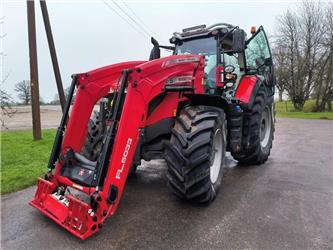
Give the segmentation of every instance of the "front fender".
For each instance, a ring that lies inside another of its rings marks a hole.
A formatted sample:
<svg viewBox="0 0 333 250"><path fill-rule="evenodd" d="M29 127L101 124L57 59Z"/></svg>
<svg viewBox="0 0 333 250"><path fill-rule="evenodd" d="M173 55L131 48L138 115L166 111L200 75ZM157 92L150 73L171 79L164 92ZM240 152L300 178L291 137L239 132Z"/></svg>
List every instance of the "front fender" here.
<svg viewBox="0 0 333 250"><path fill-rule="evenodd" d="M248 109L251 109L255 97L257 92L262 84L262 81L255 75L247 75L243 76L236 90L235 97L239 99L240 101L241 106Z"/></svg>

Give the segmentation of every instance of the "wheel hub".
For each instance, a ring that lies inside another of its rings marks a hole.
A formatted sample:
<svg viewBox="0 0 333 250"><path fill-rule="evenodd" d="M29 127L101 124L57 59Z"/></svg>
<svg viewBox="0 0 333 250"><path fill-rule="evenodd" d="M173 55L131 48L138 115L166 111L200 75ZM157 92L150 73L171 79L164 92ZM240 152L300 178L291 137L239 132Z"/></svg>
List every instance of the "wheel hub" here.
<svg viewBox="0 0 333 250"><path fill-rule="evenodd" d="M221 166L223 154L223 140L222 133L221 129L217 129L214 135L213 144L212 150L213 150L212 154L210 170L210 177L211 181L213 184L217 181L219 174Z"/></svg>
<svg viewBox="0 0 333 250"><path fill-rule="evenodd" d="M271 113L270 109L266 106L263 111L262 114L260 125L260 143L263 148L266 147L269 141L270 136L272 127L272 120Z"/></svg>

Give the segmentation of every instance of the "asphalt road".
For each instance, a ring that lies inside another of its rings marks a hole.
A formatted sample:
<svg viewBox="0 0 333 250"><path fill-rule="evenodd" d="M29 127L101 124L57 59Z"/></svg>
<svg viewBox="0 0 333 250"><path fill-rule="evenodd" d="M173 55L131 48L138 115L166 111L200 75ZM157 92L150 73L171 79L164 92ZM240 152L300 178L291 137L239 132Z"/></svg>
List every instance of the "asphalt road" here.
<svg viewBox="0 0 333 250"><path fill-rule="evenodd" d="M197 207L181 202L171 195L166 185L166 173L164 161L159 161L144 165L135 178L129 179L121 203L115 216L109 220L99 233L86 241L79 240L27 204L34 194L35 187L1 197L2 219L1 249L154 249L240 249L244 248L259 249L332 249L333 243L333 158L333 121L316 120L278 119L275 139L272 154L268 162L262 166L240 167L229 157L223 186L214 203L207 207Z"/></svg>

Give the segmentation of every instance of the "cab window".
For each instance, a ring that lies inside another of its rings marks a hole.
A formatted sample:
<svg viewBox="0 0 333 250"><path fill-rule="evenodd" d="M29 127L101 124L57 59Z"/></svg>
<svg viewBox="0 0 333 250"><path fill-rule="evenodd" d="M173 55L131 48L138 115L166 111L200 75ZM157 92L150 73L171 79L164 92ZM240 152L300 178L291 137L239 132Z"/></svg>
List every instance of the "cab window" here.
<svg viewBox="0 0 333 250"><path fill-rule="evenodd" d="M245 51L246 65L248 73L249 72L254 71L260 75L263 75L272 69L270 66L265 66L264 64L266 59L272 58L271 57L271 56L265 33L264 33L263 29L260 29L258 33L254 35L254 36L249 42Z"/></svg>
<svg viewBox="0 0 333 250"><path fill-rule="evenodd" d="M186 40L176 46L175 53L176 55L185 54L193 54L204 55L206 61L204 71L206 77L206 81L205 85L206 85L207 92L214 92L216 85L216 65L217 61L216 54L216 42L215 37L207 37L203 38L190 40Z"/></svg>

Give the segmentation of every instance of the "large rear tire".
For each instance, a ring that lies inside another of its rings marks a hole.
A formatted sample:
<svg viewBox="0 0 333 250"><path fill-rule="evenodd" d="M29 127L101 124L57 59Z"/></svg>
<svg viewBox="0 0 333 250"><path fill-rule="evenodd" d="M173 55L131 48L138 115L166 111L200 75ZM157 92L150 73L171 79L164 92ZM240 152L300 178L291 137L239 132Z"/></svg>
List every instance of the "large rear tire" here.
<svg viewBox="0 0 333 250"><path fill-rule="evenodd" d="M83 156L92 161L96 161L99 155L101 150L102 142L104 135L102 128L101 120L99 116L99 112L97 111L93 111L93 114L89 121L88 126L88 130L86 140L81 152Z"/></svg>
<svg viewBox="0 0 333 250"><path fill-rule="evenodd" d="M89 121L88 126L88 130L86 140L84 145L81 151L81 154L91 161L97 161L101 151L104 135L105 137L105 133L103 130L102 120L106 120L105 119L101 119L100 114L101 113L97 111L93 111L93 114ZM129 174L130 175L134 175L136 172L138 165L138 164L133 163L130 169Z"/></svg>
<svg viewBox="0 0 333 250"><path fill-rule="evenodd" d="M246 149L241 152L231 152L233 157L240 163L246 165L258 165L266 162L270 154L274 137L274 121L273 114L274 116L273 101L274 103L273 97L267 97L265 90L262 86L258 91L255 97L252 110L250 115L248 119L245 123L243 127L243 140L248 137L248 144L244 145Z"/></svg>
<svg viewBox="0 0 333 250"><path fill-rule="evenodd" d="M214 200L221 185L225 158L226 146L226 121L224 111L218 108L205 106L191 106L182 110L174 125L171 137L170 142L166 144L165 157L168 167L168 176L169 186L174 194L181 199L200 204L207 204Z"/></svg>

